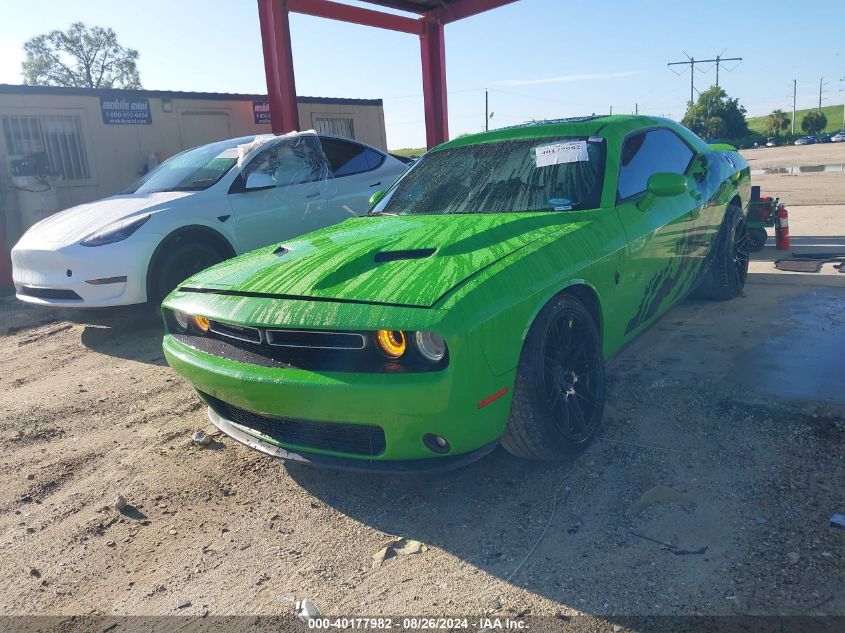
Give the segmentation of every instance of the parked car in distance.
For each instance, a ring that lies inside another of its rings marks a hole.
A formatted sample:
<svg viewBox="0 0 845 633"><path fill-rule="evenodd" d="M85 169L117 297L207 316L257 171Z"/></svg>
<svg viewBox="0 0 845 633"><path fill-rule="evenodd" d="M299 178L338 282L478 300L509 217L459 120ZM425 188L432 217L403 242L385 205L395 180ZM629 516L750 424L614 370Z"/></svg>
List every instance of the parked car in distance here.
<svg viewBox="0 0 845 633"><path fill-rule="evenodd" d="M831 142L831 138L829 135L825 134L820 134L822 135L816 135L815 138L815 142L818 143L829 143Z"/></svg>
<svg viewBox="0 0 845 633"><path fill-rule="evenodd" d="M798 146L803 145L815 144L816 140L814 136L805 136L799 138L795 140L794 145Z"/></svg>
<svg viewBox="0 0 845 633"><path fill-rule="evenodd" d="M830 138L831 138L831 142L845 142L845 130L833 134Z"/></svg>
<svg viewBox="0 0 845 633"><path fill-rule="evenodd" d="M73 307L100 307L150 302L157 305L183 279L209 266L233 256L300 235L365 212L372 192L387 187L407 169L407 164L373 147L348 139L307 132L281 136L267 135L243 137L204 145L176 155L118 195L61 211L32 226L12 249L13 277L17 297L26 302Z"/></svg>
<svg viewBox="0 0 845 633"><path fill-rule="evenodd" d="M171 367L193 384L207 405L210 421L237 440L274 456L332 466L382 470L423 470L454 467L480 457L500 443L518 457L561 460L583 448L599 431L605 399L604 362L695 289L705 298L730 299L742 293L748 267L745 212L750 196L749 165L732 146L709 146L684 127L667 119L639 116L594 116L508 128L456 139L427 152L388 192L376 194L369 214L223 262L183 282L163 303L166 331L163 348Z"/></svg>
<svg viewBox="0 0 845 633"><path fill-rule="evenodd" d="M765 144L766 147L776 147L777 145L776 139L772 137L768 138Z"/></svg>

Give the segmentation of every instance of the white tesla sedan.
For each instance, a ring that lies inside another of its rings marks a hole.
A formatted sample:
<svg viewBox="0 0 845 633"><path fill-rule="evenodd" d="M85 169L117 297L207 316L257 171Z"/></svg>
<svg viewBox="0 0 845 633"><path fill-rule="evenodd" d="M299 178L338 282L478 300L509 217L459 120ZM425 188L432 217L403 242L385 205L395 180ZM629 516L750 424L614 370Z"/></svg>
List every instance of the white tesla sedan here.
<svg viewBox="0 0 845 633"><path fill-rule="evenodd" d="M26 302L73 307L99 307L136 304L148 301L157 304L184 279L213 264L233 256L327 226L366 211L371 193L388 188L408 167L405 163L372 147L346 139L319 135L312 131L278 136L261 134L203 145L172 157L121 194L61 211L30 227L12 250L13 278L17 297Z"/></svg>

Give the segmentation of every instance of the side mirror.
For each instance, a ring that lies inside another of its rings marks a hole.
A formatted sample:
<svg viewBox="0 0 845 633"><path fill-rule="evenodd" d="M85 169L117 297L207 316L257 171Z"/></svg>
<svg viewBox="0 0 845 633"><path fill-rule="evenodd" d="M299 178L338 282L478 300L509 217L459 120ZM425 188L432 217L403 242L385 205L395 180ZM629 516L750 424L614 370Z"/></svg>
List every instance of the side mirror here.
<svg viewBox="0 0 845 633"><path fill-rule="evenodd" d="M373 193L369 199L370 208L374 207L385 195L386 191L383 190Z"/></svg>
<svg viewBox="0 0 845 633"><path fill-rule="evenodd" d="M671 197L679 195L687 191L688 186L686 177L680 174L666 172L652 174L647 181L647 192L656 197Z"/></svg>
<svg viewBox="0 0 845 633"><path fill-rule="evenodd" d="M641 198L637 205L640 210L644 212L648 210L655 202L659 198L676 196L686 192L688 188L687 180L685 176L680 174L664 172L652 174L647 181L646 195Z"/></svg>

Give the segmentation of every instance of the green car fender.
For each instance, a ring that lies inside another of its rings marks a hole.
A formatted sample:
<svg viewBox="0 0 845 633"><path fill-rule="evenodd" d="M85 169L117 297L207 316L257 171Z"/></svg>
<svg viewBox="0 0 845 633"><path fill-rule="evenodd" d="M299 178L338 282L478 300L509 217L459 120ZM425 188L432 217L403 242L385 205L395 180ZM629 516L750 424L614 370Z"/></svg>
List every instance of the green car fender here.
<svg viewBox="0 0 845 633"><path fill-rule="evenodd" d="M474 327L469 328L483 352L494 375L503 375L516 368L525 338L536 316L553 297L566 290L582 293L582 299L594 298L597 324L601 332L606 356L618 346L618 338L604 331L605 316L602 311L602 296L611 294L617 282L617 273L625 257L625 240L620 228L615 209L600 209L594 211L557 215L560 230L537 241L510 255L456 289L443 304L442 310L473 316ZM637 306L630 306L631 313Z"/></svg>

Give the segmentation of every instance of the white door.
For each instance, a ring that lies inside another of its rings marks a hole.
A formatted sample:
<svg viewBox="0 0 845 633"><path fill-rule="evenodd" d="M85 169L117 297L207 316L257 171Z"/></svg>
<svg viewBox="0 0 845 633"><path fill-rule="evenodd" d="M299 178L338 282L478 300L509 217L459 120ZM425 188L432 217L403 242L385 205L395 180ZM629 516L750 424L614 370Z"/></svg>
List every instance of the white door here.
<svg viewBox="0 0 845 633"><path fill-rule="evenodd" d="M292 238L327 224L321 222L333 192L328 168L315 136L280 140L262 151L248 163L233 184L229 194L239 245L239 251L244 252Z"/></svg>
<svg viewBox="0 0 845 633"><path fill-rule="evenodd" d="M183 149L190 148L220 140L231 138L230 116L227 110L200 109L180 110L179 125L181 145Z"/></svg>

